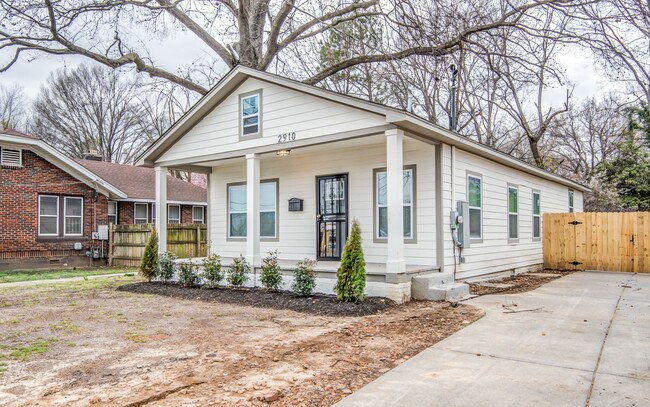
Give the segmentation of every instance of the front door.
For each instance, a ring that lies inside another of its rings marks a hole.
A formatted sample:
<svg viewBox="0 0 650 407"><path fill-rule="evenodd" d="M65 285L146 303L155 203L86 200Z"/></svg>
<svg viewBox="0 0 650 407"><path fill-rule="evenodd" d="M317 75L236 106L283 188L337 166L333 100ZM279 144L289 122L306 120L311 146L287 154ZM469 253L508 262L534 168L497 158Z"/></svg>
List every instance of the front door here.
<svg viewBox="0 0 650 407"><path fill-rule="evenodd" d="M317 211L317 226L318 240L317 255L318 260L340 260L343 247L346 241L347 235L347 209L348 205L347 196L347 174L326 176L317 177L317 196L318 200Z"/></svg>

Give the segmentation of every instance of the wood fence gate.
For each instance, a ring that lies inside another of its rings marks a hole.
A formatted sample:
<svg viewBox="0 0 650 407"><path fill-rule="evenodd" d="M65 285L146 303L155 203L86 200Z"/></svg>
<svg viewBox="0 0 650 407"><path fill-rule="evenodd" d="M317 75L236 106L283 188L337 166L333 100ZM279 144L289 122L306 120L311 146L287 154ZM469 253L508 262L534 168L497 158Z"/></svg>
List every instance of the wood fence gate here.
<svg viewBox="0 0 650 407"><path fill-rule="evenodd" d="M154 228L152 224L136 224L132 225L110 225L109 234L109 266L125 266L134 267L139 266L145 247ZM206 225L190 224L167 224L167 250L173 253L179 258L203 257L207 255L207 230Z"/></svg>
<svg viewBox="0 0 650 407"><path fill-rule="evenodd" d="M545 268L565 270L594 270L632 272L650 272L650 212L604 213L577 213L543 214L543 248Z"/></svg>

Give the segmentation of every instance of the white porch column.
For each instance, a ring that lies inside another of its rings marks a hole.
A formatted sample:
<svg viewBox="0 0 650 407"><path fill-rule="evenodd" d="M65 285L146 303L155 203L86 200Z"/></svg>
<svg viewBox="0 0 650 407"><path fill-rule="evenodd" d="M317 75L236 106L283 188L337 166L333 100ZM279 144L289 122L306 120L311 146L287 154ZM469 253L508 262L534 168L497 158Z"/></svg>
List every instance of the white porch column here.
<svg viewBox="0 0 650 407"><path fill-rule="evenodd" d="M167 167L160 166L156 166L155 169L155 226L158 237L158 250L160 254L167 251L167 174L168 170Z"/></svg>
<svg viewBox="0 0 650 407"><path fill-rule="evenodd" d="M246 154L247 168L247 182L246 186L247 194L247 244L246 259L251 265L252 268L261 264L260 247L260 215L259 211L260 205L260 159L258 154Z"/></svg>
<svg viewBox="0 0 650 407"><path fill-rule="evenodd" d="M387 164L387 199L388 221L388 234L387 238L388 250L388 254L386 268L388 274L405 272L404 247L403 210L403 130L397 129L390 129L385 132L386 140Z"/></svg>

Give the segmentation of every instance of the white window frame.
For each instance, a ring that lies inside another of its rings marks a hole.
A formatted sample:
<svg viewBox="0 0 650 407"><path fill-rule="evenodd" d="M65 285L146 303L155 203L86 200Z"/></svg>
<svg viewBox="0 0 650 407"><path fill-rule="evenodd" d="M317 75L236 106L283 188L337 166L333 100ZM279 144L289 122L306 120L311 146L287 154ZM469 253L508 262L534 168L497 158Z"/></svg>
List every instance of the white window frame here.
<svg viewBox="0 0 650 407"><path fill-rule="evenodd" d="M64 236L83 236L84 226L84 201L82 197L63 197L64 204L63 213L63 228ZM66 229L66 222L67 218L76 218L80 219L81 229L79 233L68 233ZM81 205L81 215L78 216L74 215L67 215L68 200L76 200L80 201Z"/></svg>
<svg viewBox="0 0 650 407"><path fill-rule="evenodd" d="M467 181L467 200L470 214L472 210L478 210L480 218L479 222L480 232L478 237L472 237L470 225L471 225L470 219L467 220L467 224L470 229L470 243L483 243L483 233L484 229L483 224L483 208L482 210L483 202L483 179L481 174L471 172L467 172L466 183ZM470 191L470 177L479 180L480 184L480 207L471 206L469 197Z"/></svg>
<svg viewBox="0 0 650 407"><path fill-rule="evenodd" d="M38 195L38 235L48 237L59 237L60 211L60 201L59 196L51 195ZM56 200L56 215L42 215L40 210L41 206L41 197L53 198L57 199ZM41 225L40 221L41 217L46 217L50 218L55 217L56 219L56 232L52 234L50 233L41 233Z"/></svg>
<svg viewBox="0 0 650 407"><path fill-rule="evenodd" d="M575 195L573 190L569 188L568 193L568 207L569 213L573 213L575 210Z"/></svg>
<svg viewBox="0 0 650 407"><path fill-rule="evenodd" d="M417 204L416 206L417 198L417 173L415 165L405 165L403 168L403 174L402 181L404 178L404 172L411 172L411 189L410 194L411 198L411 202L405 205L402 198L403 207L410 207L410 235L404 235L403 239L405 243L417 243L417 230L416 218ZM375 243L387 243L388 237L379 236L380 228L379 224L380 220L380 208L385 208L388 204L379 204L379 178L380 174L387 174L387 170L384 168L374 170L374 234L373 238Z"/></svg>
<svg viewBox="0 0 650 407"><path fill-rule="evenodd" d="M140 203L136 202L134 203L133 218L133 223L136 224L145 224L149 223L149 204L145 203ZM146 210L146 217L144 218L138 218L137 215L137 208L140 204L140 206L145 206ZM138 223L138 220L142 220L143 219L146 221L143 223Z"/></svg>
<svg viewBox="0 0 650 407"><path fill-rule="evenodd" d="M23 166L22 158L23 154L22 153L22 149L10 148L0 147L0 165L4 166L19 167ZM5 156L5 152L11 152L17 154L18 162L11 160L7 160L8 156Z"/></svg>
<svg viewBox="0 0 650 407"><path fill-rule="evenodd" d="M542 231L541 208L541 192L538 190L532 190L532 219L533 217L532 224L532 235L533 241L537 241L541 240ZM535 198L536 194L539 198L539 213L535 215ZM539 220L539 235L535 237L535 220L537 217Z"/></svg>
<svg viewBox="0 0 650 407"><path fill-rule="evenodd" d="M247 214L247 210L239 211L231 211L230 204L231 188L237 187L242 188L246 188L246 183L231 183L226 186L227 191L226 195L227 199L226 203L227 207L226 209L227 217L226 228L227 226L227 240L245 240L247 232L244 236L231 236L231 214ZM273 183L275 184L276 197L275 206L275 225L274 236L260 236L261 241L278 241L279 237L279 216L278 212L279 186L279 179L269 179L260 181L260 184ZM259 212L274 212L272 211L261 211Z"/></svg>
<svg viewBox="0 0 650 407"><path fill-rule="evenodd" d="M516 185L508 184L507 189L506 199L507 213L507 232L508 242L515 243L519 241L520 234L519 225L519 187ZM509 198L511 189L516 192L517 201L517 205L516 212L510 212L510 202ZM511 237L510 232L510 219L511 215L516 216L516 230L517 234L516 237Z"/></svg>
<svg viewBox="0 0 650 407"><path fill-rule="evenodd" d="M205 224L205 208L202 206L192 206L192 223L195 224ZM201 218L195 218L195 209L200 209L201 211Z"/></svg>
<svg viewBox="0 0 650 407"><path fill-rule="evenodd" d="M240 140L261 137L262 127L262 89L246 93L240 95L239 102L239 132ZM244 115L244 101L251 98L257 98L258 110L256 114ZM244 126L244 120L253 117L257 117L257 131L253 133L245 134L244 127L250 127L254 125Z"/></svg>
<svg viewBox="0 0 650 407"><path fill-rule="evenodd" d="M108 223L118 224L118 220L119 204L117 201L108 201L107 212L107 217ZM111 212L110 207L111 209L111 204L113 204L115 209L115 213L113 215ZM116 218L114 222L111 222L110 219L112 217Z"/></svg>
<svg viewBox="0 0 650 407"><path fill-rule="evenodd" d="M278 236L278 215L279 183L279 179L271 179L260 182L260 202L261 200L261 184L275 184L275 193L274 210L267 210L263 211L260 206L260 236L261 240L270 241L277 240ZM274 233L272 236L261 236L261 213L274 213L275 217Z"/></svg>
<svg viewBox="0 0 650 407"><path fill-rule="evenodd" d="M170 224L180 224L181 222L182 215L181 210L182 210L181 205L175 204L169 204L167 210L168 208L167 218L168 216L167 223ZM172 219L170 210L173 206L178 208L178 218Z"/></svg>

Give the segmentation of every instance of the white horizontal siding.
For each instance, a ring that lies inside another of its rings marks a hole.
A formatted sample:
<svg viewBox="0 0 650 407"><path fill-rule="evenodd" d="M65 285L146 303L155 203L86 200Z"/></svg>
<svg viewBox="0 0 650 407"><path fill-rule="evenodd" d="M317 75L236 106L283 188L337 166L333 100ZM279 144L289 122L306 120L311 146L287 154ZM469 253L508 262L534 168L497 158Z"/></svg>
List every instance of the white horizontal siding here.
<svg viewBox="0 0 650 407"><path fill-rule="evenodd" d="M225 152L273 144L278 144L275 135L295 131L297 139L306 139L360 129L386 125L385 117L353 108L256 79L250 78L209 113L158 159L165 161ZM239 142L239 95L262 89L262 137Z"/></svg>
<svg viewBox="0 0 650 407"><path fill-rule="evenodd" d="M483 243L471 243L470 247L461 251L467 262L456 265L458 278L470 278L486 274L512 270L524 269L543 263L542 242L532 240L532 193L534 189L541 193L541 213L568 212L568 187L554 182L545 180L457 149L453 183L456 201L467 201L467 171L481 175L483 188ZM517 242L509 242L507 226L508 211L507 204L508 185L517 186L519 191L519 238ZM444 194L446 213L452 208L451 197L451 148L444 145L443 156L445 177ZM445 266L447 270L454 269L453 244L447 219L445 226ZM575 191L574 199L575 211L583 211L582 193Z"/></svg>
<svg viewBox="0 0 650 407"><path fill-rule="evenodd" d="M268 252L277 249L281 254L281 258L298 261L304 258L316 258L317 239L316 232L316 176L348 173L349 219L358 218L361 226L365 261L370 262L386 262L386 243L373 243L373 169L386 167L386 149L384 143L344 149L333 144L326 152L300 154L300 150L293 150L290 157L263 157L261 161L261 179L279 178L279 242L261 242L262 257ZM416 164L417 224L417 243L404 245L407 264L431 266L436 266L435 237L436 224L435 211L435 159L433 147L411 139L405 139L404 150L404 165ZM245 162L243 158L240 163L234 165L214 167L210 179L210 231L211 251L226 257L236 256L246 251L245 242L227 241L226 184L236 182L243 182L246 178ZM288 200L294 197L304 199L304 212L288 212Z"/></svg>

